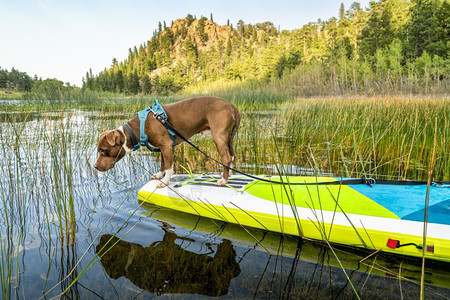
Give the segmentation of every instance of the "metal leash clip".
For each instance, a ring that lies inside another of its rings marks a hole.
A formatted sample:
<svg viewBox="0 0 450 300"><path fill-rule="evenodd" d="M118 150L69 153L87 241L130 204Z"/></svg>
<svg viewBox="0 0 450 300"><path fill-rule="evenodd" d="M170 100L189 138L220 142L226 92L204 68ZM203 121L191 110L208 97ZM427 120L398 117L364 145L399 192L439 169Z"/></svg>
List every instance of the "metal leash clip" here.
<svg viewBox="0 0 450 300"><path fill-rule="evenodd" d="M167 117L162 113L159 114L155 112L152 110L153 115L155 119L156 119L161 123L163 124L166 123L167 119Z"/></svg>

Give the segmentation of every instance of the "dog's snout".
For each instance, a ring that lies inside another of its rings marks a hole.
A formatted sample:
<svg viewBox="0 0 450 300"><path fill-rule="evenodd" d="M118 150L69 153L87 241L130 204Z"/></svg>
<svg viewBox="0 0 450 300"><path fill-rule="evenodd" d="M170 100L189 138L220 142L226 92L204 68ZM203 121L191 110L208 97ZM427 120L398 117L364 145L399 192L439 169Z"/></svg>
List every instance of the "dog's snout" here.
<svg viewBox="0 0 450 300"><path fill-rule="evenodd" d="M105 160L97 160L94 164L93 166L97 171L104 172L114 167L114 163L108 162L103 161Z"/></svg>
<svg viewBox="0 0 450 300"><path fill-rule="evenodd" d="M97 162L94 164L94 168L98 171L103 171L101 169L101 165Z"/></svg>

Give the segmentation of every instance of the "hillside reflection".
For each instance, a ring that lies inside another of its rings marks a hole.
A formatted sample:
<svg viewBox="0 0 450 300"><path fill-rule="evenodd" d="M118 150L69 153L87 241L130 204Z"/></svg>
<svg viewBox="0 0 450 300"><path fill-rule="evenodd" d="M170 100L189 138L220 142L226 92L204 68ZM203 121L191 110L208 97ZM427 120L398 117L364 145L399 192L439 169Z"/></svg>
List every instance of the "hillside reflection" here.
<svg viewBox="0 0 450 300"><path fill-rule="evenodd" d="M163 240L154 242L147 247L134 243L121 240L114 236L107 234L102 236L95 252L101 257L101 264L111 278L116 279L123 277L128 278L132 283L141 288L155 294L175 293L198 294L209 296L227 295L231 279L240 274L240 265L235 261L236 253L230 241L225 238L219 245L210 245L208 254L198 254L183 249L176 241L187 241L187 238L179 237L174 233L165 229Z"/></svg>

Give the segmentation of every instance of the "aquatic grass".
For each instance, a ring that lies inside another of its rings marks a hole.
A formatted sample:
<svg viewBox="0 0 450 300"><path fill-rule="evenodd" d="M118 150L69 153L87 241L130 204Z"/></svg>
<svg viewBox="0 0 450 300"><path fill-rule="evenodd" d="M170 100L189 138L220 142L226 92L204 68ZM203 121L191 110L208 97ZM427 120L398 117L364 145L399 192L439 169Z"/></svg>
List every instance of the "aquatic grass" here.
<svg viewBox="0 0 450 300"><path fill-rule="evenodd" d="M75 232L76 222L74 212L74 206L71 180L72 174L72 167L71 154L68 148L68 146L71 142L70 134L66 126L61 122L54 127L50 127L48 132L44 132L44 138L49 148L49 156L51 168L51 176L55 178L52 187L52 195L51 199L54 199L60 222L59 223L60 239L61 246L65 244L64 240L68 243L73 244L75 240Z"/></svg>
<svg viewBox="0 0 450 300"><path fill-rule="evenodd" d="M213 95L225 98L226 99L238 107L238 109L248 111L256 111L276 109L279 105L289 99L289 95L286 90L279 90L274 88L263 81L251 81L242 82L222 80L219 80L214 82L200 82L196 85L186 88L180 95L187 97L194 96Z"/></svg>
<svg viewBox="0 0 450 300"><path fill-rule="evenodd" d="M19 286L20 276L22 267L19 253L24 247L27 231L26 219L29 212L28 207L32 196L28 191L33 188L33 182L28 180L28 176L33 176L32 171L33 163L30 163L30 170L24 174L21 170L26 162L25 159L26 152L21 150L18 146L21 142L20 138L11 139L10 132L1 128L0 133L0 140L11 141L9 144L1 143L0 149L3 153L0 160L1 173L0 188L1 192L2 208L0 212L0 217L3 226L0 227L0 250L1 254L0 265L0 270L2 297L9 300L12 296L13 290L16 291ZM24 131L24 126L19 124L9 130L15 132L20 136Z"/></svg>
<svg viewBox="0 0 450 300"><path fill-rule="evenodd" d="M279 110L266 118L257 115L245 114L235 143L238 150L237 163L244 163L259 166L264 159L266 165L276 164L276 157L270 154L276 153L278 147L281 151L287 165L316 169L323 173L325 171L339 177L357 177L366 176L390 179L410 179L425 180L427 175L425 169L426 161L430 158L433 133L429 119L438 118L438 137L435 175L436 179L446 179L450 173L450 155L447 150L450 146L450 134L449 117L447 113L450 109L450 99L389 98L357 99L334 99L298 99L286 102L280 106ZM272 141L271 132L273 130L277 146Z"/></svg>

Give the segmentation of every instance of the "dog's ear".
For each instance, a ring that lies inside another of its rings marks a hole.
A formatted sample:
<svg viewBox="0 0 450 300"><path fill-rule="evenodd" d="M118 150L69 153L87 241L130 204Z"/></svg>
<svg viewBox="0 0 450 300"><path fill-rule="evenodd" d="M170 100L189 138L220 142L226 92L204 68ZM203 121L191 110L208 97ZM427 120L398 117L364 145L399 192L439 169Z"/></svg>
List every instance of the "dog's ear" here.
<svg viewBox="0 0 450 300"><path fill-rule="evenodd" d="M115 144L120 144L121 135L120 134L117 130L111 130L113 131L108 131L106 134L106 139L109 145L112 146L117 145Z"/></svg>

